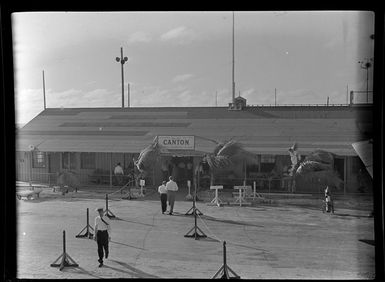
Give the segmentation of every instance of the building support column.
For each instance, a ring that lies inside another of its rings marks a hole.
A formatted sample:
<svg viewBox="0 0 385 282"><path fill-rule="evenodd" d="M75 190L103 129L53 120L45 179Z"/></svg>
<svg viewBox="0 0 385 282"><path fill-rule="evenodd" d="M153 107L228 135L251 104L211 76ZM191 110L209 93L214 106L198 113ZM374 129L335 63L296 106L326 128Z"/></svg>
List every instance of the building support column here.
<svg viewBox="0 0 385 282"><path fill-rule="evenodd" d="M112 189L112 153L109 153L109 159L110 175L110 189Z"/></svg>
<svg viewBox="0 0 385 282"><path fill-rule="evenodd" d="M32 174L33 158L33 153L31 150L29 156L30 160L29 161L30 163L29 168L30 166L29 171L29 183L31 187L32 181Z"/></svg>
<svg viewBox="0 0 385 282"><path fill-rule="evenodd" d="M345 156L344 157L344 195L346 195L347 174L347 158L349 157Z"/></svg>

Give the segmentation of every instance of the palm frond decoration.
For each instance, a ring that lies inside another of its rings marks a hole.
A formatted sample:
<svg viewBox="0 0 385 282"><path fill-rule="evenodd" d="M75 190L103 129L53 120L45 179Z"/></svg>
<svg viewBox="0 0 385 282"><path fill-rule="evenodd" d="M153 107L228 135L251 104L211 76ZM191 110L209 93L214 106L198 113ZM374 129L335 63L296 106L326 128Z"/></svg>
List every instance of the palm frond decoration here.
<svg viewBox="0 0 385 282"><path fill-rule="evenodd" d="M302 161L298 152L298 147L297 143L293 143L295 144L288 150L291 157L292 165L290 171L290 175L295 178L300 177L308 181L318 180L327 185L333 185L339 188L343 182L338 174L334 169L334 160L335 154L322 150L318 149L312 152Z"/></svg>
<svg viewBox="0 0 385 282"><path fill-rule="evenodd" d="M150 169L154 164L159 156L161 152L169 152L164 147L158 144L157 136L156 136L151 144L146 147L141 151L137 160L134 160L134 164L138 169L139 171L143 173L145 171Z"/></svg>
<svg viewBox="0 0 385 282"><path fill-rule="evenodd" d="M317 182L326 186L327 185L332 187L334 186L338 189L342 189L343 187L343 182L340 177L338 173L334 170L326 169L328 170L314 171L310 171L306 173L300 173L296 174L296 179L301 178L309 182Z"/></svg>
<svg viewBox="0 0 385 282"><path fill-rule="evenodd" d="M296 142L288 149L292 164L290 169L289 170L289 175L292 176L294 175L300 164L301 156L298 152L298 146Z"/></svg>
<svg viewBox="0 0 385 282"><path fill-rule="evenodd" d="M318 149L306 156L305 161L314 161L320 163L331 165L333 165L334 159L334 154L326 151Z"/></svg>
<svg viewBox="0 0 385 282"><path fill-rule="evenodd" d="M214 156L218 155L218 152L223 148L225 144L223 143L217 143L217 146L214 148L213 155L216 155Z"/></svg>
<svg viewBox="0 0 385 282"><path fill-rule="evenodd" d="M255 158L253 154L244 149L242 144L234 140L230 140L223 143L219 143L215 148L213 153L206 155L206 160L211 169L221 168L225 168L230 166L239 161L245 161L249 163L255 162Z"/></svg>

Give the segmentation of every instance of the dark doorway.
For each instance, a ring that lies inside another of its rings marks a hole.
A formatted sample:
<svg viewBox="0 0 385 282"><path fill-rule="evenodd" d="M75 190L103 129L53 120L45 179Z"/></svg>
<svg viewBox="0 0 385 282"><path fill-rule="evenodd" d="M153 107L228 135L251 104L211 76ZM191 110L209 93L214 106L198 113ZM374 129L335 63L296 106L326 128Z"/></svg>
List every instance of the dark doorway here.
<svg viewBox="0 0 385 282"><path fill-rule="evenodd" d="M334 163L334 168L337 172L342 180L345 181L344 176L345 178L345 172L344 174L345 165L344 167L345 162L344 158L335 158Z"/></svg>
<svg viewBox="0 0 385 282"><path fill-rule="evenodd" d="M193 176L193 157L173 157L171 160L172 170L171 174L176 182L182 187L187 186L187 180L191 180L192 182Z"/></svg>

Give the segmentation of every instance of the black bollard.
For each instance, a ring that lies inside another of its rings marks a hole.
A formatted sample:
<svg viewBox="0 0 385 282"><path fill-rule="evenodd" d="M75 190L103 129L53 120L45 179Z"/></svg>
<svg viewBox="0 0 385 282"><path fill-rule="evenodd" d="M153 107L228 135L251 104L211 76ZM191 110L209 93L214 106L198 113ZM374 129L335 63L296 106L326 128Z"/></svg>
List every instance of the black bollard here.
<svg viewBox="0 0 385 282"><path fill-rule="evenodd" d="M111 218L113 219L117 217L109 210L108 205L108 194L106 194L106 207L105 214L108 218L112 219Z"/></svg>
<svg viewBox="0 0 385 282"><path fill-rule="evenodd" d="M221 279L240 279L240 276L235 273L227 264L226 249L226 241L224 241L223 244L223 264L222 266L212 278L213 279L217 278L220 274L222 271ZM232 278L229 273L229 271L233 276Z"/></svg>
<svg viewBox="0 0 385 282"><path fill-rule="evenodd" d="M194 224L193 228L188 231L184 236L185 237L194 237L196 241L197 240L200 238L208 237L207 236L197 225L197 211L196 207L193 211L194 217Z"/></svg>
<svg viewBox="0 0 385 282"><path fill-rule="evenodd" d="M76 267L80 266L66 253L66 245L65 232L63 229L63 253L49 266L54 267L59 267L60 272L64 267ZM61 259L60 265L59 263L56 263L60 260Z"/></svg>
<svg viewBox="0 0 385 282"><path fill-rule="evenodd" d="M86 218L86 226L80 231L78 235L75 236L78 238L83 238L88 237L86 238L92 239L93 237L93 235L90 230L94 231L94 230L89 224L89 210L87 207ZM85 230L87 231L83 234L80 234Z"/></svg>
<svg viewBox="0 0 385 282"><path fill-rule="evenodd" d="M193 199L193 206L184 214L187 215L194 215L194 211L198 213L199 215L203 215L203 213L197 208L196 207L196 184L195 187Z"/></svg>

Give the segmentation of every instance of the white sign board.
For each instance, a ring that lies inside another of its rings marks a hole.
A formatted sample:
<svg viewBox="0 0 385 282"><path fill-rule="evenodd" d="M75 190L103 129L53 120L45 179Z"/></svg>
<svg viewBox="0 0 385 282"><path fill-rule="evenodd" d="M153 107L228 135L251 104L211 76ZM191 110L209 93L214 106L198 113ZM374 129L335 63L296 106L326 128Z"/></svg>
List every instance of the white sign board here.
<svg viewBox="0 0 385 282"><path fill-rule="evenodd" d="M210 186L210 189L223 189L223 185L218 185L216 186Z"/></svg>
<svg viewBox="0 0 385 282"><path fill-rule="evenodd" d="M234 186L234 189L242 189L251 188L251 186Z"/></svg>
<svg viewBox="0 0 385 282"><path fill-rule="evenodd" d="M195 148L195 141L194 136L158 136L158 144L162 145L168 149L177 149L194 150Z"/></svg>
<svg viewBox="0 0 385 282"><path fill-rule="evenodd" d="M140 186L145 186L145 180L144 179L140 179Z"/></svg>

